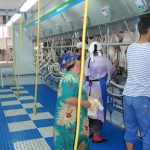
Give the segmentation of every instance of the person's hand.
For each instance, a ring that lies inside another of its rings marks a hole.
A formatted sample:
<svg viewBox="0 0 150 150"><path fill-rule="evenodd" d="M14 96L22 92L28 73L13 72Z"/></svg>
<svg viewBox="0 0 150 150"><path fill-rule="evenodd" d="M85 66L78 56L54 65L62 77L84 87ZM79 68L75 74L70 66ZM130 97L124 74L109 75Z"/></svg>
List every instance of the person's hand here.
<svg viewBox="0 0 150 150"><path fill-rule="evenodd" d="M87 109L91 107L91 103L87 100L88 101L82 101L81 106L82 106Z"/></svg>
<svg viewBox="0 0 150 150"><path fill-rule="evenodd" d="M89 95L88 100L90 100L94 99L94 98L90 96Z"/></svg>
<svg viewBox="0 0 150 150"><path fill-rule="evenodd" d="M115 65L113 66L117 68L119 64L119 61L117 60L115 60L113 65Z"/></svg>

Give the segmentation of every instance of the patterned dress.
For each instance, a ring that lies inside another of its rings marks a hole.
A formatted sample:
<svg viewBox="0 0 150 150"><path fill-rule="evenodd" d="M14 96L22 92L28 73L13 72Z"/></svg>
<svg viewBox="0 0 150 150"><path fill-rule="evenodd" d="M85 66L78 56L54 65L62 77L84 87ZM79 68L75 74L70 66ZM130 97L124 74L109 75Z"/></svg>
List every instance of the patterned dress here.
<svg viewBox="0 0 150 150"><path fill-rule="evenodd" d="M78 76L73 73L68 71L68 72L65 73L60 81L58 91L58 96L57 100L55 116L54 129L54 150L73 150L74 148L75 137L76 129L76 120L77 114L76 116L77 107L75 106L71 106L64 101L67 99L73 97L78 97L79 80ZM89 123L87 115L87 109L86 109L83 107L81 107L80 118L80 130L78 146L78 150L89 150L88 137L89 133L88 128L89 127ZM87 100L87 95L85 90L83 87L82 92L82 101Z"/></svg>

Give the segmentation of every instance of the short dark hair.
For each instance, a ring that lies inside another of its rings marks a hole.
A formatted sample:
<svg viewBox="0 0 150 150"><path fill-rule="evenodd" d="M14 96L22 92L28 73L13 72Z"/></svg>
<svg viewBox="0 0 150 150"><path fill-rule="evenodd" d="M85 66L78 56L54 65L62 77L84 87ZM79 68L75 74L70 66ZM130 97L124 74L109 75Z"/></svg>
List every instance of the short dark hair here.
<svg viewBox="0 0 150 150"><path fill-rule="evenodd" d="M75 66L75 61L73 64L68 67L67 66L67 71L68 71ZM79 55L77 59L77 60L81 60L81 56Z"/></svg>
<svg viewBox="0 0 150 150"><path fill-rule="evenodd" d="M143 16L142 17L141 15L140 20L138 24L138 27L140 35L144 35L147 34L148 30L150 27L150 15L148 14Z"/></svg>
<svg viewBox="0 0 150 150"><path fill-rule="evenodd" d="M74 51L77 53L78 53L80 49L78 48Z"/></svg>

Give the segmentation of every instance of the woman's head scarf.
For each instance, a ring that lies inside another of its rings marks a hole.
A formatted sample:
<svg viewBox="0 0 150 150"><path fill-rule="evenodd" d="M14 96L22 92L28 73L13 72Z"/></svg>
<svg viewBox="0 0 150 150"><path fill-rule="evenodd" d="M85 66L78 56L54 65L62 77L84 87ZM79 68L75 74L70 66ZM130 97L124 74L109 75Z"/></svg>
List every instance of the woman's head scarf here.
<svg viewBox="0 0 150 150"><path fill-rule="evenodd" d="M78 58L78 55L75 53L69 51L69 52L63 54L60 58L59 62L60 66L62 69L67 68L73 64Z"/></svg>
<svg viewBox="0 0 150 150"><path fill-rule="evenodd" d="M97 50L98 56L101 56L101 52L99 51L103 48L102 47L101 43L94 41L96 42L92 42L89 47L88 51L90 52L91 61L93 62L94 60L94 52L93 54L94 50L96 44L97 46Z"/></svg>

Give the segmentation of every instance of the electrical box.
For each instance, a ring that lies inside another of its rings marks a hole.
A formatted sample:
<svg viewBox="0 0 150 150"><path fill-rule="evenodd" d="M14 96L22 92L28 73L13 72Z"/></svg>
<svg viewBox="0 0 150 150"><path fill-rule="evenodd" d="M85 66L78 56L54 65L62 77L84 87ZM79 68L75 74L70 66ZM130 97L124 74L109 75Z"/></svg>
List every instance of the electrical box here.
<svg viewBox="0 0 150 150"><path fill-rule="evenodd" d="M101 9L101 11L104 17L109 21L112 19L111 13L109 8L107 7L105 7Z"/></svg>
<svg viewBox="0 0 150 150"><path fill-rule="evenodd" d="M53 33L51 28L47 28L48 33L52 35Z"/></svg>
<svg viewBox="0 0 150 150"><path fill-rule="evenodd" d="M73 25L71 21L69 20L67 21L66 22L67 27L71 30L73 30Z"/></svg>
<svg viewBox="0 0 150 150"><path fill-rule="evenodd" d="M61 29L60 24L59 26L58 24L54 26L57 31L60 32L61 32Z"/></svg>
<svg viewBox="0 0 150 150"><path fill-rule="evenodd" d="M135 0L135 2L139 10L143 12L148 10L147 0Z"/></svg>
<svg viewBox="0 0 150 150"><path fill-rule="evenodd" d="M45 35L45 33L43 29L42 28L41 33L44 37Z"/></svg>
<svg viewBox="0 0 150 150"><path fill-rule="evenodd" d="M87 15L87 26L91 25L90 24L90 19ZM82 16L84 15L80 16L81 21L83 22L84 20L84 16Z"/></svg>

